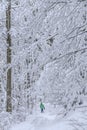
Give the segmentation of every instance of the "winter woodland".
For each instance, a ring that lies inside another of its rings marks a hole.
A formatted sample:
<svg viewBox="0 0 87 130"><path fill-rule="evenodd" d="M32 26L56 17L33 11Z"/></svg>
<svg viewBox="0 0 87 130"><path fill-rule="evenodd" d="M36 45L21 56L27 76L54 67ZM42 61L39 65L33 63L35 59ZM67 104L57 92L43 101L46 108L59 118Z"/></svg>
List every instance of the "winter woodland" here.
<svg viewBox="0 0 87 130"><path fill-rule="evenodd" d="M10 130L11 125L17 124L24 121L28 118L32 118L32 115L36 112L40 113L39 104L41 99L47 107L48 111L55 111L57 119L59 114L61 114L60 118L65 118L67 117L73 130L87 130L87 0L0 0L0 130ZM80 113L81 115L80 117L76 115L79 118L75 119L69 118L69 115L73 115L75 113ZM23 128L25 129L18 129L21 130L32 130ZM58 111L61 110L61 112ZM71 128L68 129L71 130Z"/></svg>

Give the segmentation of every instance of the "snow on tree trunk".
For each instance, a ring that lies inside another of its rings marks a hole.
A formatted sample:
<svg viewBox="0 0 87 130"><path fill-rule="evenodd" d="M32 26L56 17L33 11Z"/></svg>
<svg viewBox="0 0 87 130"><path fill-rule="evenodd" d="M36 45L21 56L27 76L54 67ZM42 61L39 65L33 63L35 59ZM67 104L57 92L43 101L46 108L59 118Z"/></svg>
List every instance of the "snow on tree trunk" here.
<svg viewBox="0 0 87 130"><path fill-rule="evenodd" d="M11 0L8 0L8 6L6 10L6 21L7 35L7 63L8 65L11 64L11 36L10 32L11 26ZM8 68L7 73L7 99L6 110L7 112L11 112L12 110L11 96L11 70L12 72L11 68Z"/></svg>

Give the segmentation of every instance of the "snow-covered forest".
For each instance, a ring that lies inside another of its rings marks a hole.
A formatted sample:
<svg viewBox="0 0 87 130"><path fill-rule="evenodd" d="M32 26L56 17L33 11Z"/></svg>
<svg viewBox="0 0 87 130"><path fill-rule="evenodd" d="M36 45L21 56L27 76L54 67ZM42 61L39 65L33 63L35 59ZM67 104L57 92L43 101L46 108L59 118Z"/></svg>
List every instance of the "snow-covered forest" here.
<svg viewBox="0 0 87 130"><path fill-rule="evenodd" d="M57 125L57 121L61 119L61 123L63 127L58 130L61 130L67 130L65 119L70 124L69 130L87 130L87 0L0 0L0 130L10 130L10 127L21 122L28 120L28 124L33 122L33 125L39 124L37 129L23 127L25 129L21 129L22 125L17 130L37 130L40 124L45 124L46 112L49 113L49 116L47 116L47 125L53 121L48 121L55 118L50 115L51 114L56 115L55 119L56 121L55 127L49 128L43 128L45 130L57 130L61 124ZM41 101L45 104L45 112L41 115L39 105ZM40 112L41 117L37 116Z"/></svg>

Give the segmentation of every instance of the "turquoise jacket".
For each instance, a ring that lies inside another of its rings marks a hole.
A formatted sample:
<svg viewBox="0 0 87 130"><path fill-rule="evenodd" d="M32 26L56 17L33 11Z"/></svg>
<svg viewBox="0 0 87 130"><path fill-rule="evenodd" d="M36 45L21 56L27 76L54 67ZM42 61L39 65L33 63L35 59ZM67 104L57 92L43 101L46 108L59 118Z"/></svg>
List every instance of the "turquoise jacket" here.
<svg viewBox="0 0 87 130"><path fill-rule="evenodd" d="M45 109L45 108L42 102L41 101L40 107L41 109Z"/></svg>

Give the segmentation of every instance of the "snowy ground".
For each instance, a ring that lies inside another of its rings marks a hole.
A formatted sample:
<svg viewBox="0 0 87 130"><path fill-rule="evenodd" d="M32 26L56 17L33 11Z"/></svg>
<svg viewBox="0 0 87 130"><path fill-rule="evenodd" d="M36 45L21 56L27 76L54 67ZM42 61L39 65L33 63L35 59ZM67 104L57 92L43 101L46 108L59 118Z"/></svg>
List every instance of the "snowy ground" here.
<svg viewBox="0 0 87 130"><path fill-rule="evenodd" d="M60 110L59 109L59 114L56 115L54 111L53 113L45 111L44 113L40 113L38 112L34 114L29 116L26 120L26 121L16 125L12 126L12 128L8 130L87 130L87 107L82 107L80 108L75 109L77 110L71 112L67 115L65 116L62 115Z"/></svg>

